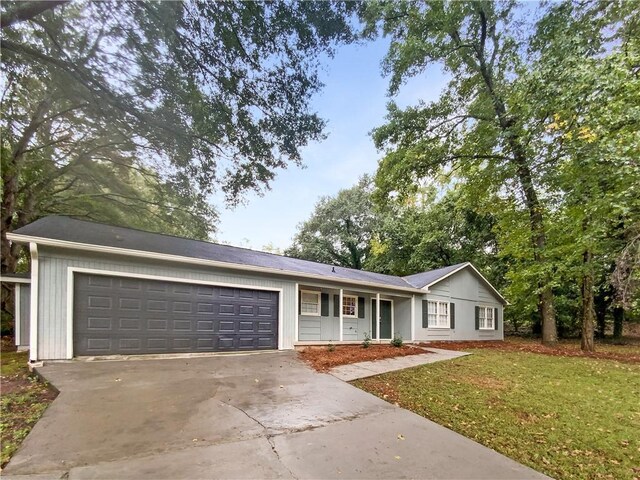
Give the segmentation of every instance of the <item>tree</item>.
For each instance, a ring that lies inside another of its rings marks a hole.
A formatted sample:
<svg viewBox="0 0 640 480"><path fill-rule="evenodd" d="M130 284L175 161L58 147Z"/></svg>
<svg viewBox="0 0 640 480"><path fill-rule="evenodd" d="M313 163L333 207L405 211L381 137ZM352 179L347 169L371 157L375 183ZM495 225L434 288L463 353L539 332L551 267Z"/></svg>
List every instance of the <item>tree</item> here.
<svg viewBox="0 0 640 480"><path fill-rule="evenodd" d="M371 178L365 175L359 180L358 184L351 188L340 190L335 197L323 197L317 202L310 218L298 226L298 230L290 247L285 250L285 255L293 257L357 269L362 269L369 255L371 244L372 235L377 224L377 218L371 198L372 185Z"/></svg>
<svg viewBox="0 0 640 480"><path fill-rule="evenodd" d="M492 215L478 213L475 208L467 203L462 186L449 190L438 199L436 189L430 189L402 202L396 201L385 201L379 208L381 218L372 240L371 254L366 263L368 269L396 275L406 275L469 261L486 273L494 285L501 287L503 272L497 257L497 242L493 232L494 220Z"/></svg>
<svg viewBox="0 0 640 480"><path fill-rule="evenodd" d="M606 277L601 273L610 271L617 252L625 250L625 238L633 237L631 228L640 221L640 201L636 192L640 169L637 159L640 148L640 107L637 101L640 94L640 82L637 71L640 60L640 44L638 40L637 7L629 5L615 5L596 2L587 5L564 2L551 7L538 24L530 48L534 61L520 83L528 99L529 114L540 124L546 123L546 131L533 138L539 157L554 168L545 173L544 182L546 189L557 196L554 207L555 225L562 225L554 235L554 248L558 250L556 269L565 271L580 284L583 350L594 351L596 279ZM599 288L609 290L608 285Z"/></svg>
<svg viewBox="0 0 640 480"><path fill-rule="evenodd" d="M92 172L89 179L103 199L107 195L115 202L114 183L125 169L156 176L160 184L176 190L177 197L204 199L211 191L222 188L229 203L237 203L246 189L265 191L277 169L301 162L299 147L322 137L323 122L309 107L310 98L321 86L316 71L319 53L332 51L333 43L352 39L348 15L357 8L356 4L297 2L120 2L117 9L105 2L56 2L31 4L7 1L2 3L2 191L1 235L2 273L15 270L17 258L5 234L48 212L43 206L55 204L58 211L68 210L66 200L75 198L76 172ZM96 195L94 207L103 205ZM35 183L29 175L40 175ZM101 176L110 168L113 175Z"/></svg>
<svg viewBox="0 0 640 480"><path fill-rule="evenodd" d="M7 1L0 4L2 63L0 86L2 90L2 199L0 219L1 273L16 271L22 247L10 244L5 234L49 213L64 213L108 222L206 239L214 229L216 213L205 201L210 193L221 188L230 204L237 203L246 189L265 191L278 169L301 162L299 148L308 142L322 138L323 122L310 108L310 99L321 87L316 71L320 53L331 53L334 43L352 39L348 15L359 7L355 4L296 2L120 2L116 5L103 2L28 2Z"/></svg>
<svg viewBox="0 0 640 480"><path fill-rule="evenodd" d="M425 178L444 171L455 172L485 196L511 190L512 207L522 206L528 214L529 252L539 272L535 276L539 309L543 322L543 343L552 344L557 340L556 324L550 269L546 268L547 226L545 220L546 205L536 180L535 158L529 148L527 129L528 118L509 100L513 79L522 66L518 54L522 46L512 34L516 29L513 3L474 2L372 2L364 15L372 33L380 26L384 34L392 37L391 46L384 63L385 72L391 75L389 94L395 94L406 79L421 73L431 64L440 64L450 75L449 83L439 100L430 104L421 103L403 110L390 103L387 124L374 131L374 140L377 146L387 150L376 177L376 183L383 192L409 193Z"/></svg>

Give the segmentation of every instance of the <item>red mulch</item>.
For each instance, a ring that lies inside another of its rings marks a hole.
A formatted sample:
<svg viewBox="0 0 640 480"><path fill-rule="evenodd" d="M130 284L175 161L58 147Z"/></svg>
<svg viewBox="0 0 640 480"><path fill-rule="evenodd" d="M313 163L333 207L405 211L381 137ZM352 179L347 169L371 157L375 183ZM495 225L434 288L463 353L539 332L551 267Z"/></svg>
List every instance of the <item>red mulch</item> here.
<svg viewBox="0 0 640 480"><path fill-rule="evenodd" d="M421 348L410 345L404 345L401 347L396 347L389 345L372 345L365 349L360 345L345 345L335 346L331 351L327 346L317 347L307 347L303 350L299 352L300 357L318 371L323 372L337 366L367 361L419 354L430 353Z"/></svg>
<svg viewBox="0 0 640 480"><path fill-rule="evenodd" d="M576 357L584 357L601 359L614 360L626 363L640 363L640 348L630 348L623 352L624 347L621 347L619 351L602 350L598 352L598 345L596 345L596 352L591 353L580 350L579 344L573 343L565 343L561 342L553 347L543 345L537 340L512 339L504 341L438 341L421 343L420 346L456 350L487 349L492 349L509 352L526 352L553 356Z"/></svg>

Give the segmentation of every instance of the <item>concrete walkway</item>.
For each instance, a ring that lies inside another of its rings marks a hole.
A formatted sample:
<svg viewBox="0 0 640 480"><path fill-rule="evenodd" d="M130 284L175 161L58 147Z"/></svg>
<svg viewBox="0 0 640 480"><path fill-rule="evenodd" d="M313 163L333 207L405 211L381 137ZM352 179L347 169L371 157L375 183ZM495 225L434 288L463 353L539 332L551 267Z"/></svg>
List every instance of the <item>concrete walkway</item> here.
<svg viewBox="0 0 640 480"><path fill-rule="evenodd" d="M471 353L432 348L424 348L431 353L384 359L380 360L363 362L335 367L329 371L330 374L344 381L351 381L385 373L437 362L462 357Z"/></svg>
<svg viewBox="0 0 640 480"><path fill-rule="evenodd" d="M218 356L183 359L85 362L49 364L37 370L61 391L2 473L2 480L168 479L374 479L405 478L436 479L544 479L544 476L473 441L413 413L393 405L326 374L317 373L299 360L294 351L242 356Z"/></svg>

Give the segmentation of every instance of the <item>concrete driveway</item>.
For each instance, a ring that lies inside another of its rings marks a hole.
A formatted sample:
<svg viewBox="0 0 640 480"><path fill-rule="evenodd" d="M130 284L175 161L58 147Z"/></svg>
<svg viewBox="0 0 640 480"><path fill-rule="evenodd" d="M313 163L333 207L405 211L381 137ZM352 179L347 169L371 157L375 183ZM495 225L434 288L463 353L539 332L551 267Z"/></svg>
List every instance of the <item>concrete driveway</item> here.
<svg viewBox="0 0 640 480"><path fill-rule="evenodd" d="M546 477L468 439L412 413L389 404L327 374L318 374L298 360L293 352L173 359L57 363L38 369L61 393L35 427L3 473L3 477L40 474L44 478L99 478L103 479L150 478L373 478L522 479Z"/></svg>

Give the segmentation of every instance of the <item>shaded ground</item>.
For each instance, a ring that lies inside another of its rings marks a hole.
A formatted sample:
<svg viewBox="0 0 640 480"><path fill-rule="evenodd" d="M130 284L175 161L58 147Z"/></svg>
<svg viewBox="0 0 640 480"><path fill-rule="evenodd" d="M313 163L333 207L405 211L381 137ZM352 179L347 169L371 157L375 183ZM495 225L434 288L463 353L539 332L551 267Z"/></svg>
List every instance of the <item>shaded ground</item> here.
<svg viewBox="0 0 640 480"><path fill-rule="evenodd" d="M454 342L450 341L426 342L420 345L431 347L453 350L489 349L507 352L526 352L553 356L568 357L586 357L613 360L628 363L640 363L640 345L636 344L615 345L608 343L597 343L595 353L581 352L579 340L561 340L556 347L547 347L541 344L539 340L525 339L512 337L502 341L466 341Z"/></svg>
<svg viewBox="0 0 640 480"><path fill-rule="evenodd" d="M371 361L404 356L429 353L422 348L409 345L404 345L400 347L396 347L389 345L377 345L371 344L367 349L360 345L341 345L330 348L325 346L319 347L307 347L303 350L299 352L300 357L318 371L325 372L334 367L338 366L367 361Z"/></svg>
<svg viewBox="0 0 640 480"><path fill-rule="evenodd" d="M522 463L558 479L640 479L640 366L628 360L636 356L625 347L608 346L605 353L622 358L624 362L603 358L581 358L571 345L563 345L555 353L540 348L534 343L520 340L478 345L476 349L468 342L454 344L442 342L444 348L461 348L474 354L466 357L355 381L354 385L456 431Z"/></svg>
<svg viewBox="0 0 640 480"><path fill-rule="evenodd" d="M0 443L2 447L0 454L0 468L3 468L50 404L57 394L49 385L43 382L35 375L30 374L27 367L28 352L16 352L8 342L2 341L0 384Z"/></svg>

